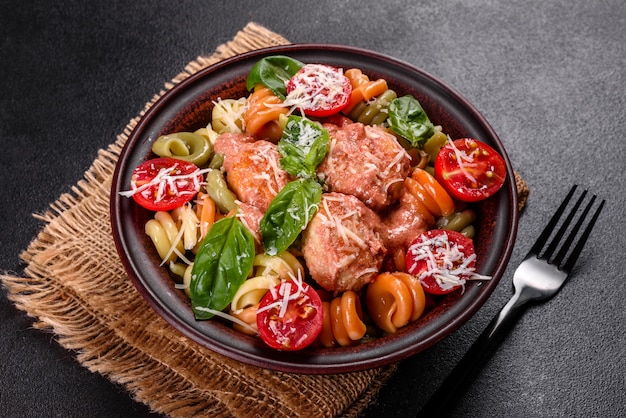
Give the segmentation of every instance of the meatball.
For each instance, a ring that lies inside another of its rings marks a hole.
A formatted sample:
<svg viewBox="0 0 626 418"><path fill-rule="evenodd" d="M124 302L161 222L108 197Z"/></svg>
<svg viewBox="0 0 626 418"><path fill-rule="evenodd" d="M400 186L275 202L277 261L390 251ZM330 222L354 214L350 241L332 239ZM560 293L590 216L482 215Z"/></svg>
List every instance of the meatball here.
<svg viewBox="0 0 626 418"><path fill-rule="evenodd" d="M214 149L215 153L223 154L225 156L236 156L241 149L256 141L254 137L246 134L234 133L224 133L218 136L214 144Z"/></svg>
<svg viewBox="0 0 626 418"><path fill-rule="evenodd" d="M407 176L410 170L410 157L394 136L381 127L373 126L366 126L360 123L349 123L340 127L332 124L324 125L331 137L331 141L328 154L318 169L318 174L324 181L330 191L352 195L357 197L371 209L377 212L395 202L399 196L403 179Z"/></svg>
<svg viewBox="0 0 626 418"><path fill-rule="evenodd" d="M279 165L280 155L275 144L262 140L255 140L251 137L239 134L224 134L219 136L214 145L215 152L224 154L224 163L222 168L226 173L226 179L230 189L234 192L238 199L265 212L273 198L290 180L288 173L281 169Z"/></svg>
<svg viewBox="0 0 626 418"><path fill-rule="evenodd" d="M381 236L382 224L378 215L353 196L339 193L323 194L319 209L313 217L303 235L302 252L312 278L325 290L340 292L350 290L357 291L375 278L381 268L386 252Z"/></svg>
<svg viewBox="0 0 626 418"><path fill-rule="evenodd" d="M261 249L262 237L260 229L260 224L263 214L259 209L251 205L241 202L238 203L239 211L237 216L241 221L246 228L250 231L254 238L258 248Z"/></svg>
<svg viewBox="0 0 626 418"><path fill-rule="evenodd" d="M404 187L401 190L401 195L399 199L398 205L394 207L383 215L382 222L385 228L384 242L391 255L398 251L406 252L409 246L416 237L430 228L434 223L434 218L426 211L418 209L418 205L424 205ZM431 216L425 216L426 213Z"/></svg>

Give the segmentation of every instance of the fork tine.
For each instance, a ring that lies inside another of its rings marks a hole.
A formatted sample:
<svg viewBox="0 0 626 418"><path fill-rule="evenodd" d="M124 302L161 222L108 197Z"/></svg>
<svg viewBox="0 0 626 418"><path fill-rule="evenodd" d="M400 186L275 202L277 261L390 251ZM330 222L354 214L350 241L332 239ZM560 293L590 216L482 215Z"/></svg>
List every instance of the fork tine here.
<svg viewBox="0 0 626 418"><path fill-rule="evenodd" d="M562 267L562 270L568 273L572 270L595 224L604 205L605 201L606 200L602 200L599 205L594 214L591 220L580 237L574 249L571 253L568 259ZM588 206L590 209L592 201Z"/></svg>
<svg viewBox="0 0 626 418"><path fill-rule="evenodd" d="M527 257L533 255L538 255L546 243L549 237L554 229L566 207L574 193L578 185L574 185L567 195L546 226L528 253Z"/></svg>
<svg viewBox="0 0 626 418"><path fill-rule="evenodd" d="M584 209L577 222L570 232L567 238L563 244L560 250L552 262L554 264L559 268L576 235L580 229L596 198L595 194L590 201ZM573 212L569 216L573 217L575 211L578 210L578 204L572 211ZM568 224L570 219L568 217Z"/></svg>
<svg viewBox="0 0 626 418"><path fill-rule="evenodd" d="M561 241L562 238L577 212L587 193L585 189L574 205L560 227L558 231L554 236L551 242L545 251L541 258L548 260L552 257L552 255ZM577 229L574 229L573 233L576 233Z"/></svg>

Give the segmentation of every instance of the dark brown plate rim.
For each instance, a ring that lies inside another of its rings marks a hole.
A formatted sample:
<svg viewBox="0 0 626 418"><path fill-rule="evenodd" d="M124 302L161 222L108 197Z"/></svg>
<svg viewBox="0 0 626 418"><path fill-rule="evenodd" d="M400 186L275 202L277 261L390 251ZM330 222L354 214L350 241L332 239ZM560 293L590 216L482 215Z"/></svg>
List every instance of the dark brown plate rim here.
<svg viewBox="0 0 626 418"><path fill-rule="evenodd" d="M113 238L122 263L133 284L153 309L183 335L217 353L247 364L280 371L309 374L333 374L374 368L400 361L433 345L465 323L484 303L496 287L506 268L514 246L518 225L517 194L513 169L502 143L488 122L472 104L452 88L433 76L414 66L383 54L354 47L323 44L293 44L254 51L230 58L195 73L169 90L141 117L122 150L113 176L110 210ZM241 80L257 60L265 55L287 55L305 62L325 63L345 68L356 67L373 77L386 77L399 93L416 95L435 124L440 123L451 137L476 137L489 144L503 155L507 169L507 178L502 190L479 206L481 217L479 229L494 229L489 241L479 253L479 273L493 276L490 281L470 283L462 294L447 298L426 318L410 325L395 334L358 346L332 349L312 348L296 352L281 352L266 347L258 338L246 336L217 321L196 321L182 292L176 289L165 268L159 266L153 249L148 244L142 228L147 216L129 199L121 197L118 192L128 189L132 170L150 155L151 140L186 123L185 118L195 118L203 112L196 104L207 99L207 91L232 88L233 79Z"/></svg>

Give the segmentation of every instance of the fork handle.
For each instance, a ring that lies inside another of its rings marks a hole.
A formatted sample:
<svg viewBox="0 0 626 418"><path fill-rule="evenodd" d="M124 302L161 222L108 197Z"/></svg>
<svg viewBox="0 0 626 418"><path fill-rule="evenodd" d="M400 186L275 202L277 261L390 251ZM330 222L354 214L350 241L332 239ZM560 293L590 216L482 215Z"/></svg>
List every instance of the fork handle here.
<svg viewBox="0 0 626 418"><path fill-rule="evenodd" d="M453 404L494 351L516 322L523 311L527 300L522 298L516 293L492 320L458 363L452 371L420 411L417 417L437 417Z"/></svg>

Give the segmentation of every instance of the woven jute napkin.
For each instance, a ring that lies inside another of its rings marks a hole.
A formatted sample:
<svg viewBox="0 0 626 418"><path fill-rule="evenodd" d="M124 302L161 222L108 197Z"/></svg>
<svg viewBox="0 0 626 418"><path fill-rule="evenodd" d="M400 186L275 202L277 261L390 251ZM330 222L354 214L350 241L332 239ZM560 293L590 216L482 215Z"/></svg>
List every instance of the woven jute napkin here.
<svg viewBox="0 0 626 418"><path fill-rule="evenodd" d="M286 39L255 23L249 23L233 40L218 47L213 55L199 57L191 63L145 106L140 115L132 119L114 143L100 152L91 167L69 193L59 197L46 213L34 215L44 223L42 230L21 255L25 264L24 277L9 275L0 276L12 302L34 319L34 327L52 332L60 345L73 352L81 365L125 387L133 398L146 404L154 411L174 417L305 417L357 417L375 397L381 387L395 371L395 365L359 372L336 375L302 375L277 372L243 364L215 353L184 337L153 311L136 290L127 276L116 253L109 218L109 201L112 176L119 154L131 131L148 108L171 87L195 72L228 57L256 49L289 43ZM522 205L528 191L524 182L517 178Z"/></svg>

